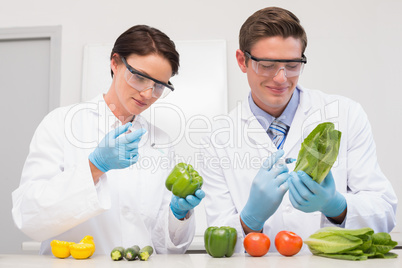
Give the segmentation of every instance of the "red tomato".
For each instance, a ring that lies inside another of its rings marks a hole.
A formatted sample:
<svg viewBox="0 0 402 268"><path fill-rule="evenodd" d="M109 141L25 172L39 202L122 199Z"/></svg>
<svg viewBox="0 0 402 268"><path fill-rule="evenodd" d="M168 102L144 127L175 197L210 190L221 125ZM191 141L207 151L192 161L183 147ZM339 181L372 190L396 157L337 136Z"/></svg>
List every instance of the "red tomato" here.
<svg viewBox="0 0 402 268"><path fill-rule="evenodd" d="M303 243L303 242L302 238L293 232L287 231L281 231L276 235L275 240L275 246L279 253L285 256L292 256L298 253L302 247Z"/></svg>
<svg viewBox="0 0 402 268"><path fill-rule="evenodd" d="M265 255L268 251L270 247L270 239L265 234L261 233L250 233L246 235L246 236L243 243L244 247L248 254L254 257L259 257Z"/></svg>

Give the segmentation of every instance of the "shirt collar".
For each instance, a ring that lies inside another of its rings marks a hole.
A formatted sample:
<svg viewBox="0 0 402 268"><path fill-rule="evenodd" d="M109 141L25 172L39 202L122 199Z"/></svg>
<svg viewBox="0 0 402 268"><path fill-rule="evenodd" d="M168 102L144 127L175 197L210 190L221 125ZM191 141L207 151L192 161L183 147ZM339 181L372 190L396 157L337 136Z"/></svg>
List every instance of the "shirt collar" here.
<svg viewBox="0 0 402 268"><path fill-rule="evenodd" d="M283 112L277 119L285 124L290 127L296 112L297 108L299 104L300 94L299 89L296 87L290 100L288 104ZM276 119L268 113L263 110L255 104L254 100L253 100L250 92L248 99L249 105L252 112L259 122L264 129L267 130L269 125Z"/></svg>

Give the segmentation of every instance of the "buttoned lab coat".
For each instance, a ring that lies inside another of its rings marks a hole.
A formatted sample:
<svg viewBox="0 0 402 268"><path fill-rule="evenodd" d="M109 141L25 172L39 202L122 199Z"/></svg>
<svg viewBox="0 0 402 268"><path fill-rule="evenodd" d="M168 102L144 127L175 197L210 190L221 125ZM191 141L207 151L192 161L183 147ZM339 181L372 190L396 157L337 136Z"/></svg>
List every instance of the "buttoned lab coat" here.
<svg viewBox="0 0 402 268"><path fill-rule="evenodd" d="M377 232L390 232L396 224L395 216L397 204L397 198L390 183L381 171L377 161L376 150L369 122L365 113L359 104L344 97L325 94L319 91L300 88L300 102L284 145L285 157L297 158L303 140L320 122L333 122L336 128L342 132L338 158L333 167L332 172L337 190L346 197L347 205L347 213L345 221L339 226L352 229L366 227L371 227ZM205 149L201 151L204 158L203 165L200 172L204 179L204 184L203 188L206 194L204 205L206 210L208 226L231 226L236 228L238 232L237 252L244 251L242 241L244 234L240 223L239 216L249 197L251 184L265 158L272 152L277 151L270 138L252 113L246 100L229 114L227 120L221 119L216 122L210 135L201 140L206 144ZM281 204L277 210L266 222L262 230L273 242L277 233L282 230L293 231L304 239L323 226L334 226L321 212L305 213L294 208L291 203L287 191ZM289 171L293 171L295 163L288 165ZM220 159L220 165L216 164L216 159ZM276 251L275 247L271 247L270 251Z"/></svg>
<svg viewBox="0 0 402 268"><path fill-rule="evenodd" d="M129 168L109 171L100 178L99 182L95 187L89 165L88 156L108 132L121 124L109 109L101 95L89 102L57 109L46 116L37 129L31 142L29 154L23 169L20 186L12 194L13 204L12 213L15 225L31 238L42 242L40 253L50 254L50 241L54 239L78 243L86 235L93 235L96 248L95 254L109 254L114 247L119 246L127 247L135 245L142 247L149 245L153 246L157 253L184 253L192 241L195 230L194 216L190 216L188 220L180 221L173 216L169 207L171 194L164 185L172 166L170 160L171 152L167 149L155 149L150 146L154 142L157 146L169 143L168 135L139 116L135 117L132 129L146 128L146 132L139 143L139 161Z"/></svg>

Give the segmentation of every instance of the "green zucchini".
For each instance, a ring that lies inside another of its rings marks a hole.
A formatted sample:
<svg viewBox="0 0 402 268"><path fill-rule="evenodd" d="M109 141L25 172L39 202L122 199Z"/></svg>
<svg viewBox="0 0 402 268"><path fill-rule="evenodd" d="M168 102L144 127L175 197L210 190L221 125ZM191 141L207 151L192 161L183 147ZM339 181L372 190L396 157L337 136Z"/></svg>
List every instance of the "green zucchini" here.
<svg viewBox="0 0 402 268"><path fill-rule="evenodd" d="M125 250L124 254L124 258L129 261L135 260L139 255L140 249L138 245L135 245L126 249Z"/></svg>
<svg viewBox="0 0 402 268"><path fill-rule="evenodd" d="M153 248L150 246L146 246L140 250L139 253L139 259L143 261L147 261L149 257L153 254Z"/></svg>
<svg viewBox="0 0 402 268"><path fill-rule="evenodd" d="M115 247L111 252L111 256L112 260L117 261L122 260L124 255L125 249L122 247Z"/></svg>

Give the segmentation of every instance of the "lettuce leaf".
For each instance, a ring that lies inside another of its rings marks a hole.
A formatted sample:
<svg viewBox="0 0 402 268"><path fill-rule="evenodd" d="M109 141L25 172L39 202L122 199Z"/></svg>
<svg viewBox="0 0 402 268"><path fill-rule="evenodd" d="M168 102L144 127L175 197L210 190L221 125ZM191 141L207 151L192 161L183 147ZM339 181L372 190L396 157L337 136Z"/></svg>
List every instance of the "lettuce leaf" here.
<svg viewBox="0 0 402 268"><path fill-rule="evenodd" d="M336 227L326 227L320 229L303 241L307 244L311 252L315 255L323 257L348 260L365 260L375 258L396 258L398 255L389 251L393 249L397 244L397 242L392 240L391 236L387 233L380 232L375 234L373 229L367 227L358 229L348 229Z"/></svg>
<svg viewBox="0 0 402 268"><path fill-rule="evenodd" d="M294 171L296 172L300 170L306 173L314 180L318 183L322 182L329 172L337 158L339 150L341 135L341 131L335 130L333 122L326 122L320 124L306 137L301 145Z"/></svg>
<svg viewBox="0 0 402 268"><path fill-rule="evenodd" d="M319 232L321 233L316 233L310 236L304 243L308 245L309 248L312 253L341 253L353 250L362 245L363 243L362 239L352 235L344 234L338 234L330 232Z"/></svg>
<svg viewBox="0 0 402 268"><path fill-rule="evenodd" d="M388 233L382 232L377 233L373 234L372 239L372 247L374 247L376 253L385 254L387 253L397 245L397 243L396 241L392 241L391 237Z"/></svg>

